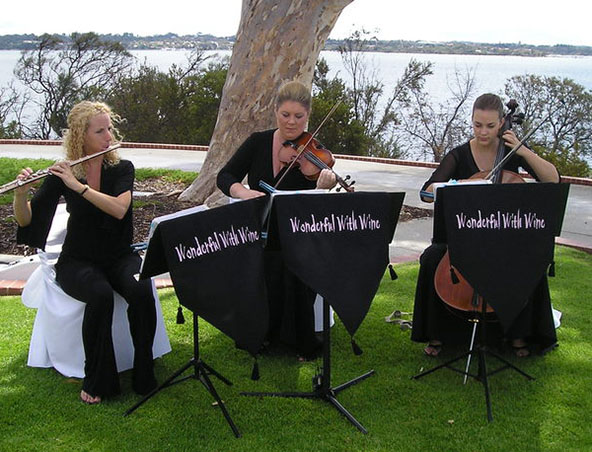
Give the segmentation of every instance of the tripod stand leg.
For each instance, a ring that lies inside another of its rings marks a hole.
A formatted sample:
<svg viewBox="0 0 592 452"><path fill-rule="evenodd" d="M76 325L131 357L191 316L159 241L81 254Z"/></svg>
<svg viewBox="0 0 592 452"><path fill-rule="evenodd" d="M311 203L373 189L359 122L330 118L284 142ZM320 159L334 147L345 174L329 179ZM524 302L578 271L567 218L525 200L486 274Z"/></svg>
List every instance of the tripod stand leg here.
<svg viewBox="0 0 592 452"><path fill-rule="evenodd" d="M224 403L221 399L211 381L208 376L208 372L206 370L206 366L201 360L198 364L198 377L201 382L207 389L216 401L217 405L221 409L224 416L232 430L236 438L242 437L238 429L231 418L226 408ZM219 376L218 372L214 372L213 375ZM222 381L223 380L229 381L222 377ZM208 365L207 368L211 370ZM227 383L231 384L230 382Z"/></svg>
<svg viewBox="0 0 592 452"><path fill-rule="evenodd" d="M228 386L232 386L232 383L218 372L202 361L200 361L200 362L204 369L206 369L209 374L213 375Z"/></svg>
<svg viewBox="0 0 592 452"><path fill-rule="evenodd" d="M352 423L359 430L366 435L368 432L357 420L354 416L349 413L339 402L334 396L330 394L326 394L325 399L330 403Z"/></svg>
<svg viewBox="0 0 592 452"><path fill-rule="evenodd" d="M479 377L484 387L486 403L487 415L488 421L492 422L493 420L489 387L488 382L488 378L486 365L485 352L482 348L479 348Z"/></svg>
<svg viewBox="0 0 592 452"><path fill-rule="evenodd" d="M223 402L217 392L208 375L210 374L215 376L227 385L232 385L232 383L211 367L204 363L199 357L198 317L196 313L193 313L194 339L194 355L185 365L175 372L160 385L141 400L125 412L124 416L129 415L145 402L158 392L166 387L176 384L191 378L198 379L204 386L216 401L216 405L220 407L224 416L231 428L234 434L238 439L241 435L238 429L232 420ZM178 378L181 374L193 366L193 374L182 378Z"/></svg>
<svg viewBox="0 0 592 452"><path fill-rule="evenodd" d="M415 375L410 378L414 379L418 379L436 371L443 368L448 368L452 370L456 370L450 367L450 365L460 360L466 358L464 357L468 355L472 352L466 352L449 360L432 368Z"/></svg>
<svg viewBox="0 0 592 452"><path fill-rule="evenodd" d="M487 352L501 362L505 364L505 366L514 370L525 377L530 380L535 380L535 378L523 371L519 368L508 361L498 354L490 350Z"/></svg>
<svg viewBox="0 0 592 452"><path fill-rule="evenodd" d="M347 389L348 387L352 386L369 377L375 374L374 370L371 370L366 373L355 378L334 388L333 387L333 392L336 394L343 390Z"/></svg>
<svg viewBox="0 0 592 452"><path fill-rule="evenodd" d="M331 355L329 311L329 305L326 300L323 300L323 363L320 374L315 376L313 380L313 391L309 392L241 392L241 395L250 396L270 396L292 398L322 399L330 403L340 412L357 428L364 434L368 433L366 429L338 402L335 396L338 392L343 390L365 379L374 374L372 370L350 381L340 385L335 388L331 388Z"/></svg>
<svg viewBox="0 0 592 452"><path fill-rule="evenodd" d="M471 360L475 337L477 325L476 321L473 326L471 341L470 343L469 352L465 369L465 374L463 382L463 384L466 384L468 379L469 372Z"/></svg>
<svg viewBox="0 0 592 452"><path fill-rule="evenodd" d="M130 414L138 408L152 397L161 390L173 384L177 377L184 372L194 364L194 359L191 359L188 363L173 374L166 380L149 393L143 398L124 413L124 416L128 416Z"/></svg>

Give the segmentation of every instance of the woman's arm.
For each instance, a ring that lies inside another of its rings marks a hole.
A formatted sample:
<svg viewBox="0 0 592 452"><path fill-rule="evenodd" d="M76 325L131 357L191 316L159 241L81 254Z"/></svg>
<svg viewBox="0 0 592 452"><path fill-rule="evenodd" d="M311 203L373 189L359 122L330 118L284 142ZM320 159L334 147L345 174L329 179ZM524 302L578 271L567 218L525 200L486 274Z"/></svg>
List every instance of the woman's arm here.
<svg viewBox="0 0 592 452"><path fill-rule="evenodd" d="M249 188L243 185L242 181L251 169L255 157L255 153L262 144L261 132L258 134L253 134L245 140L226 164L219 172L217 178L217 185L220 190L228 196L241 199L249 199L264 196L263 192Z"/></svg>
<svg viewBox="0 0 592 452"><path fill-rule="evenodd" d="M551 163L542 158L524 145L516 150L516 154L520 156L530 167L535 173L538 178L541 182L552 182L556 183L560 182L560 176L555 166ZM502 136L507 147L514 148L520 142L512 130L508 130Z"/></svg>
<svg viewBox="0 0 592 452"><path fill-rule="evenodd" d="M16 189L13 202L14 212L18 224L17 233L17 244L25 244L32 247L44 249L46 241L52 222L58 202L63 192L63 184L55 177L50 175L43 182L29 202L27 194L31 185L25 185ZM24 179L33 172L29 168L24 168L17 178Z"/></svg>
<svg viewBox="0 0 592 452"><path fill-rule="evenodd" d="M265 196L265 193L255 190L250 189L246 187L240 182L235 182L230 186L229 193L232 198L236 198L245 200Z"/></svg>
<svg viewBox="0 0 592 452"><path fill-rule="evenodd" d="M101 192L79 181L73 174L70 166L68 162L58 162L48 169L52 174L60 178L67 187L81 195L85 199L104 212L119 220L123 218L128 210L131 203L132 196L130 190L125 191L117 196L112 196Z"/></svg>
<svg viewBox="0 0 592 452"><path fill-rule="evenodd" d="M424 184L420 191L420 199L425 202L431 203L434 202L433 192L435 183L442 182L446 182L455 177L457 165L457 147L447 154L434 171L429 179Z"/></svg>
<svg viewBox="0 0 592 452"><path fill-rule="evenodd" d="M126 191L117 196L111 196L96 190L86 185L81 184L82 188L78 193L85 192L81 194L82 197L104 212L119 220L123 219L129 208L132 198L131 191Z"/></svg>

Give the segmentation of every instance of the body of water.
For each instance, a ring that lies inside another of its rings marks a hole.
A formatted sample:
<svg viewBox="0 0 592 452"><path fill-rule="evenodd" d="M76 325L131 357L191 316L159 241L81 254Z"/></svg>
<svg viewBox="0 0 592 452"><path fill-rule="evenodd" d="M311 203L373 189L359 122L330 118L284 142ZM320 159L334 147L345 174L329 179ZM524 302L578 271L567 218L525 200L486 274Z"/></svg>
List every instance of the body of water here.
<svg viewBox="0 0 592 452"><path fill-rule="evenodd" d="M435 101L441 102L450 97L450 85L454 83L455 74L471 71L474 75L476 85L475 96L485 92L501 93L505 83L511 76L531 74L542 76L556 76L562 78L569 78L592 91L592 57L568 57L560 56L538 57L498 56L419 54L408 54L371 52L363 54L368 68L375 72L375 77L385 85L385 92L389 93L403 73L405 68L411 59L425 62L429 61L433 63L433 75L427 78L426 89ZM132 52L139 64L145 61L165 72L173 64L181 65L185 63L190 52L186 50L146 50ZM25 89L14 77L13 72L21 52L4 50L0 52L0 86L4 87L13 80L19 89ZM325 51L320 54L328 63L330 69L329 78L336 75L348 83L350 78L343 65L339 52ZM230 56L230 51L208 51L207 55L217 56L221 58Z"/></svg>
<svg viewBox="0 0 592 452"><path fill-rule="evenodd" d="M364 54L368 67L376 71L376 78L384 83L387 92L394 86L411 59L433 63L433 75L428 77L426 85L427 91L437 99L445 99L449 93L448 85L454 81L455 74L470 70L475 76L477 93L490 92L498 93L502 91L506 80L513 76L531 74L543 76L556 76L562 78L569 78L592 91L592 57L567 57L559 56L537 57L461 55L419 54L369 52ZM188 51L158 51L147 50L131 52L141 61L145 61L166 71L173 63L179 64L186 61ZM344 68L339 51L325 51L320 54L327 62L330 68L329 77L338 76L348 84L350 77ZM211 55L230 56L230 50L220 52L207 52Z"/></svg>
<svg viewBox="0 0 592 452"><path fill-rule="evenodd" d="M459 71L474 70L478 92L499 92L508 78L517 75L534 74L544 76L553 76L569 78L592 91L592 57L568 57L560 56L538 57L458 55L422 54L409 54L371 52L364 54L369 67L375 68L377 78L383 82L387 88L394 85L411 59L432 62L434 74L428 78L428 90L438 97L437 93L447 90L448 82ZM140 62L146 61L162 70L166 70L173 64L184 64L190 51L182 50L145 50L131 52ZM13 71L20 56L20 51L0 50L0 86L5 86L14 78ZM340 53L331 51L325 51L320 54L328 63L330 70L330 76L337 75L347 83L349 77L343 66ZM230 56L230 51L209 52L208 55Z"/></svg>

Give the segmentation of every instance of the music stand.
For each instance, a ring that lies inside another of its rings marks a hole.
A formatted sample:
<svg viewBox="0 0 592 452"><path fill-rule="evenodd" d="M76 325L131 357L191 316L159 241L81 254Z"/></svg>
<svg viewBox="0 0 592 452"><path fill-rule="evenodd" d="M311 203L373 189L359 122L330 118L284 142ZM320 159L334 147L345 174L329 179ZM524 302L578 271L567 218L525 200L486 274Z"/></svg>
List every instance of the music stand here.
<svg viewBox="0 0 592 452"><path fill-rule="evenodd" d="M198 379L215 400L215 404L221 409L222 413L236 437L241 437L240 432L230 416L223 401L218 394L210 378L211 374L228 386L233 385L230 381L206 363L200 356L199 339L199 318L196 310L192 308L193 328L193 357L184 365L176 371L161 384L125 412L125 416L129 415L159 392L164 389L178 383L191 379ZM164 250L164 237L173 234L178 237L185 233L183 225L187 223L191 226L198 218L193 215L205 215L203 207L198 207L179 212L175 214L158 218L153 221L154 228L149 239L146 254L140 273L141 278L150 277L170 271L173 276L173 270ZM184 300L194 299L196 294L192 283L189 288L175 283L175 290L179 299ZM191 368L193 369L190 375L183 377L181 375Z"/></svg>
<svg viewBox="0 0 592 452"><path fill-rule="evenodd" d="M276 246L281 250L287 266L306 285L323 296L323 347L322 366L319 373L314 376L312 392L242 392L248 396L269 396L320 399L328 402L347 418L351 423L363 433L368 431L335 399L338 393L374 374L373 370L336 387L331 387L331 354L329 310L329 301L350 335L353 335L364 318L376 293L388 262L388 246L392 240L405 193L394 193L359 192L343 194L313 194L305 196L285 193L272 195L274 199L270 215L267 246ZM337 274L326 262L345 262L352 255L358 256ZM299 220L310 225L302 229L296 226ZM316 253L316 259L311 259L311 249ZM361 221L371 219L370 223ZM324 226L317 224L318 219Z"/></svg>
<svg viewBox="0 0 592 452"><path fill-rule="evenodd" d="M251 396L267 396L291 398L296 398L319 399L328 402L342 414L357 428L364 434L368 433L365 427L338 401L336 397L338 393L371 376L375 373L373 369L347 382L335 387L331 387L331 355L330 332L330 314L329 303L323 298L323 346L322 365L320 369L320 373L314 376L312 380L312 391L308 392L241 392L240 395Z"/></svg>
<svg viewBox="0 0 592 452"><path fill-rule="evenodd" d="M229 414L223 402L217 392L209 376L213 375L228 386L233 385L230 381L224 377L201 359L199 352L198 317L196 313L193 313L193 357L183 366L176 371L161 384L125 412L124 416L127 416L133 412L152 397L165 388L192 378L199 380L215 400L216 405L220 407L223 414L234 434L238 438L242 436ZM191 367L193 368L193 374L178 379L183 373Z"/></svg>
<svg viewBox="0 0 592 452"><path fill-rule="evenodd" d="M497 211L500 219L502 207L507 208L507 212L520 212L520 208L533 206L534 212L539 214L547 222L549 227L540 233L537 254L536 268L541 268L543 274L546 261L552 255L553 237L560 234L569 186L565 184L507 184L503 185L473 187L449 187L439 190L437 201L434 210L434 242L448 243L450 250L454 244L457 248L459 260L465 262L467 271L477 281L481 291L488 291L497 295L490 299L497 300L496 309L498 316L506 315L508 306L500 302L499 296L501 292L492 291L470 265L474 262L467 260L467 250L458 251L461 247L451 241L451 234L457 241L469 237L472 241L477 235L458 234L462 227L459 219L463 214L463 208L470 212L476 205ZM439 365L412 377L417 379L443 368L447 368L465 375L465 380L470 376L484 384L488 421L493 421L488 380L489 376L507 369L512 369L530 380L534 378L489 349L486 344L486 323L485 319L487 303L484 295L481 311L477 311L470 347L468 351ZM487 372L486 355L492 356L502 363L502 366L490 372ZM472 355L478 355L478 374L469 373ZM529 229L524 228L519 218L514 217L516 221L505 226L510 230ZM451 365L466 357L468 361L465 370L459 370ZM501 286L508 281L503 278L511 274L506 269L497 273L501 280ZM476 325L481 323L480 338L475 345L474 338ZM473 293L473 306L478 306L479 293L476 287ZM536 281L540 274L536 271L530 274L524 273L531 281ZM498 234L503 231L502 222L497 225L494 220L492 227ZM520 240L527 240L533 232L527 231ZM491 205L483 205L486 198ZM448 198L452 198L452 202L447 205ZM476 204L476 200L481 200L481 204ZM456 225L453 219L456 214Z"/></svg>

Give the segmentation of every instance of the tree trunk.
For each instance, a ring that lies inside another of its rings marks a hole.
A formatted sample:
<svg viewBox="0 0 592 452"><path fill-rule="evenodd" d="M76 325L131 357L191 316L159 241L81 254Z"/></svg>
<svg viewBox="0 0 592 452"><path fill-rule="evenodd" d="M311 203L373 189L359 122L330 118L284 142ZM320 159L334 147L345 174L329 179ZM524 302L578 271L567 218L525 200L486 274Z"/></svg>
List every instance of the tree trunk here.
<svg viewBox="0 0 592 452"><path fill-rule="evenodd" d="M253 132L274 127L274 101L277 90L285 81L298 80L311 87L316 61L323 46L344 7L354 0L243 0L241 18L224 88L216 125L210 144L208 153L199 175L180 196L181 200L209 204L220 195L216 187L216 177L218 172L247 137Z"/></svg>

